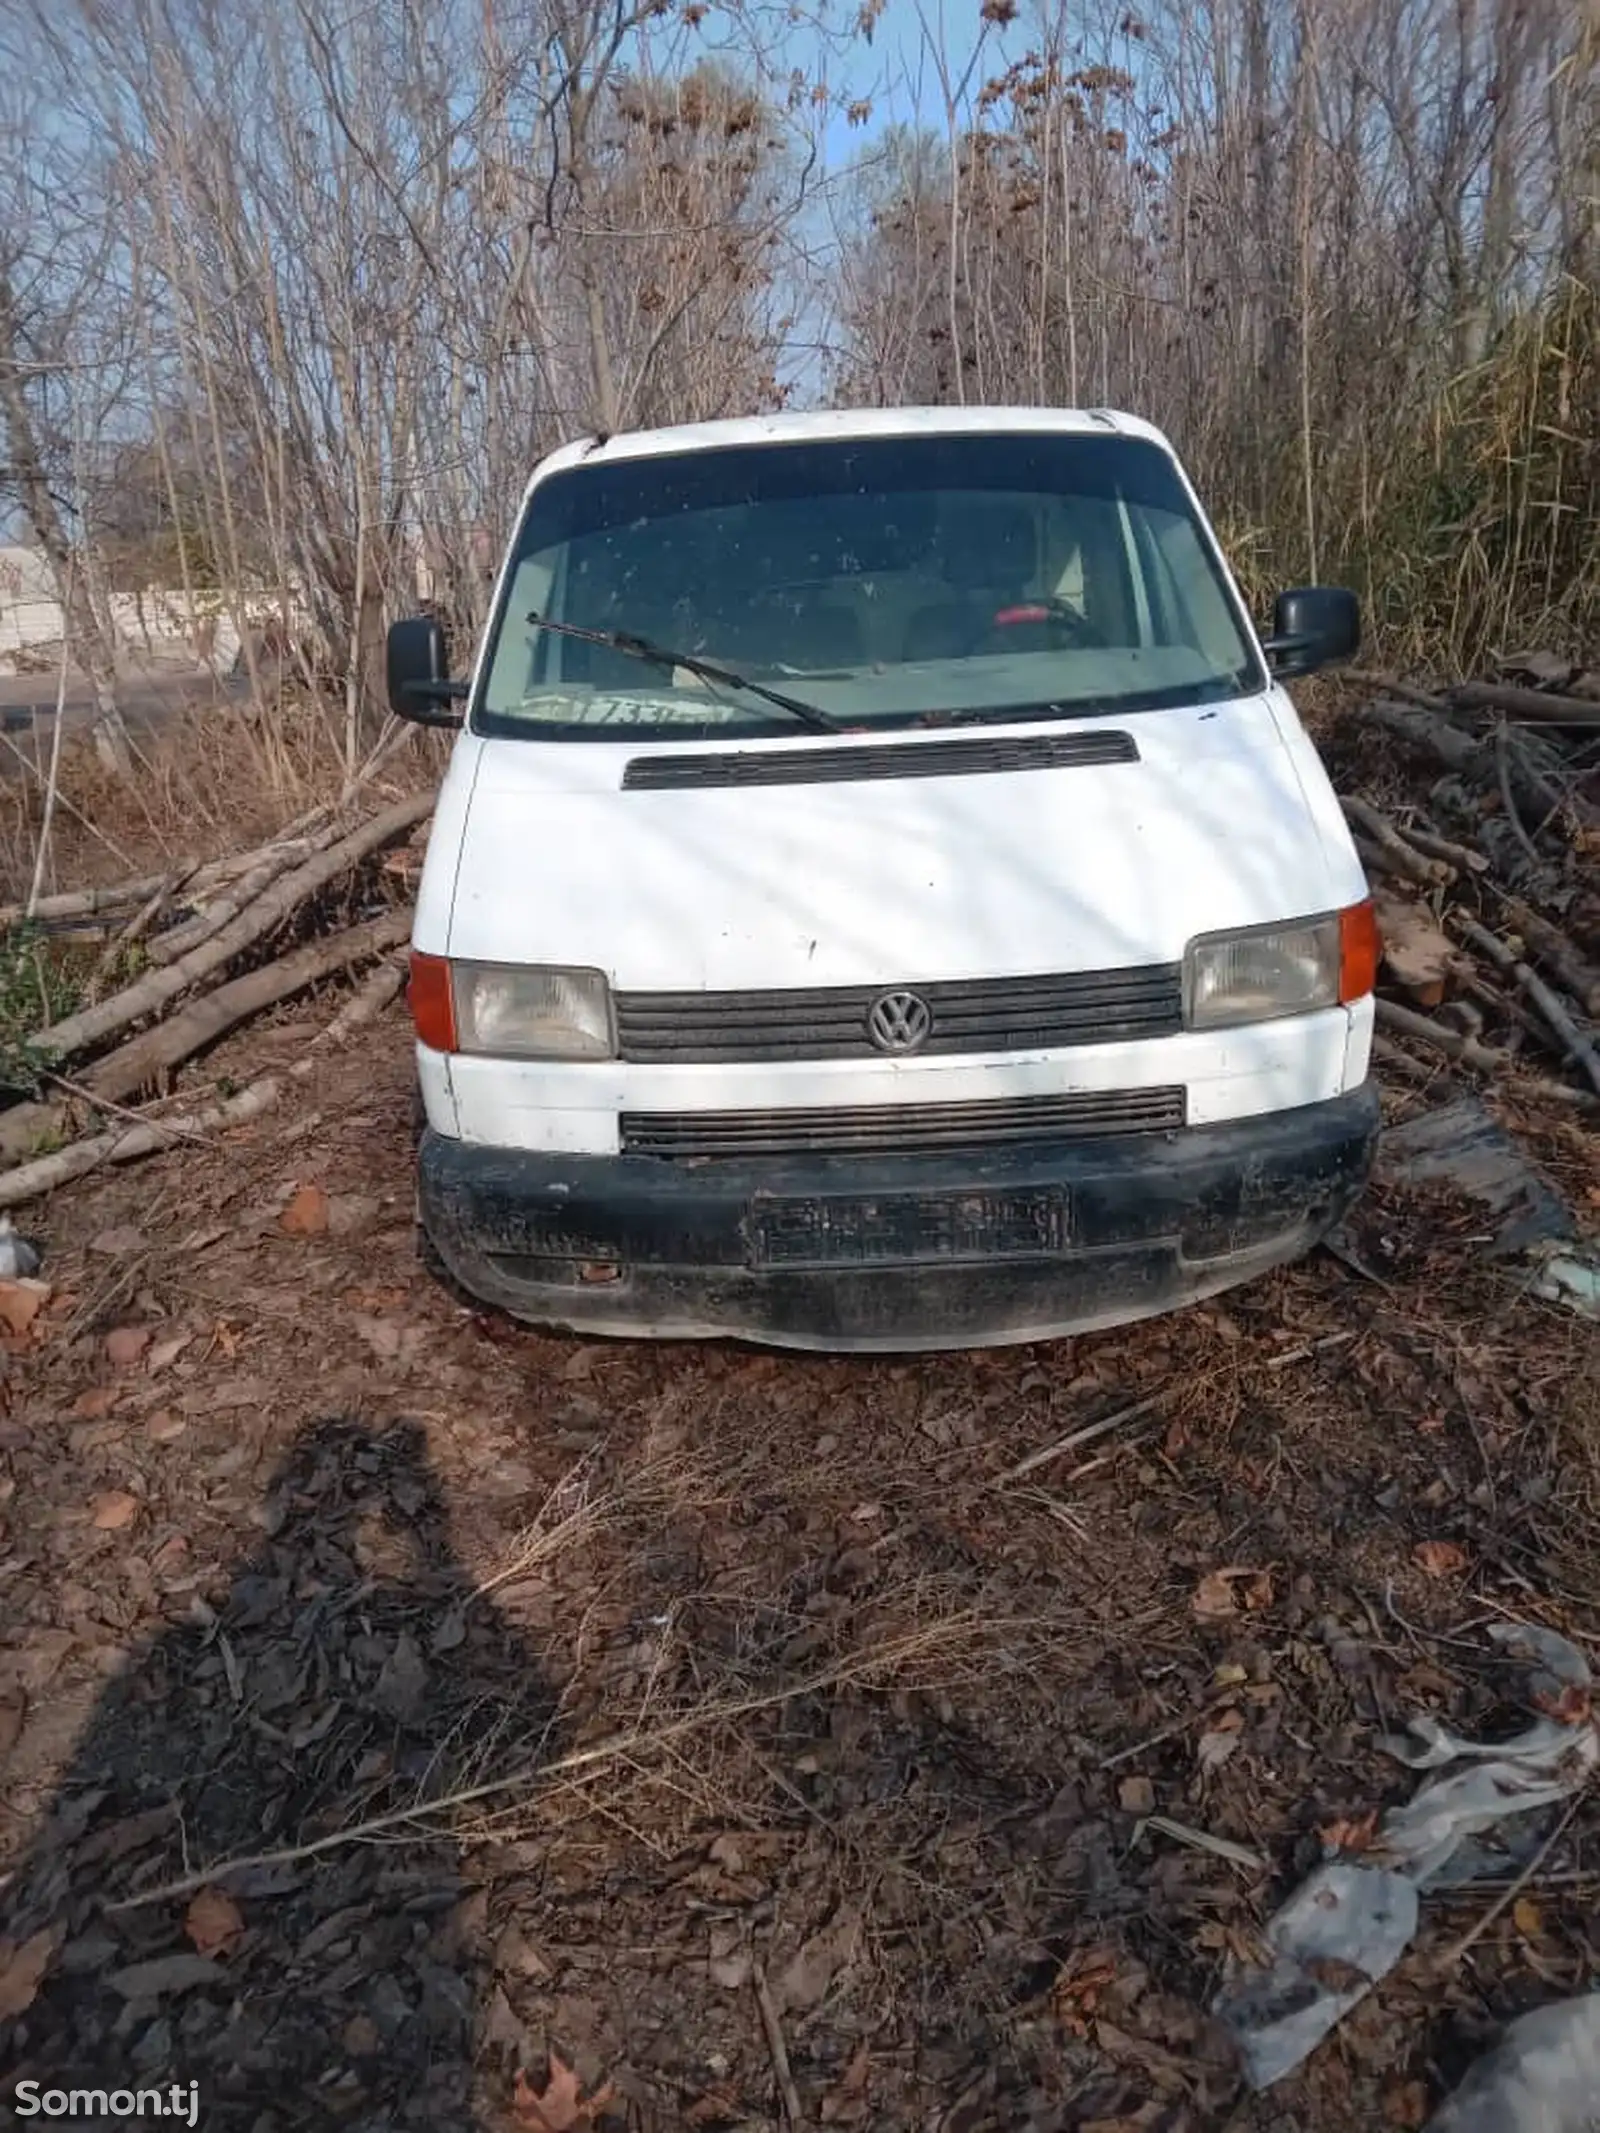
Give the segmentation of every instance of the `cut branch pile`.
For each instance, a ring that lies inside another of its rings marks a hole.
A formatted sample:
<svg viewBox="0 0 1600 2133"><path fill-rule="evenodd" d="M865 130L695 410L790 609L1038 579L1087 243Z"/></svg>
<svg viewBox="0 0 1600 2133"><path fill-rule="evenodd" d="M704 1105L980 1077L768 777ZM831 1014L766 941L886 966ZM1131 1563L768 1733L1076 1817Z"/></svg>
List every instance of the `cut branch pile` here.
<svg viewBox="0 0 1600 2133"><path fill-rule="evenodd" d="M116 923L113 944L101 958L78 1010L42 1032L30 1047L38 1081L50 1094L0 1110L0 1207L31 1199L105 1161L125 1161L257 1116L314 1063L313 1051L288 1070L178 1116L145 1116L125 1108L133 1099L164 1098L172 1074L251 1018L331 978L379 965L316 1043L340 1040L370 1019L398 992L403 977L395 955L410 936L411 910L390 902L382 887L395 871L391 860L361 897L369 915L327 931L329 912L348 907L376 856L417 833L432 811L431 793L402 799L364 820L335 822L307 835L284 837L223 863L51 898L33 911L0 910L0 927L110 915ZM101 982L135 946L143 968L132 982L98 999Z"/></svg>
<svg viewBox="0 0 1600 2133"><path fill-rule="evenodd" d="M1463 682L1440 692L1374 672L1357 676L1370 692L1329 747L1345 813L1373 885L1384 949L1378 1011L1378 1057L1414 1081L1430 1074L1406 1045L1482 1075L1516 1075L1523 1093L1570 1106L1600 1098L1600 682L1572 665L1537 654L1504 664L1511 679Z"/></svg>

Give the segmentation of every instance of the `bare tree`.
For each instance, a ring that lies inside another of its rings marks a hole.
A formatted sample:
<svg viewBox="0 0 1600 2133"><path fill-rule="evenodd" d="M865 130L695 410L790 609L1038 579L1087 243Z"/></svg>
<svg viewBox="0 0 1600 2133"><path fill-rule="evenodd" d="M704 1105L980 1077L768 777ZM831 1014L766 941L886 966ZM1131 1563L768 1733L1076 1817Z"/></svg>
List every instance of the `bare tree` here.
<svg viewBox="0 0 1600 2133"><path fill-rule="evenodd" d="M1023 57L963 90L963 56L944 54L939 75L959 112L946 145L902 139L894 183L862 186L838 284L843 348L834 383L845 397L1117 402L1151 414L1177 435L1246 553L1267 545L1274 576L1337 565L1365 573L1381 620L1389 603L1421 589L1429 619L1481 650L1530 588L1536 552L1552 599L1592 615L1596 572L1573 534L1582 514L1584 448L1567 448L1561 509L1538 518L1531 496L1501 511L1488 446L1554 453L1555 402L1513 441L1489 380L1508 361L1534 392L1594 389L1594 277L1571 266L1592 256L1594 178L1596 26L1554 0L1293 0L1164 0L1089 16L1051 0ZM1476 545L1452 553L1447 527L1470 508ZM1547 356L1553 332L1568 350L1565 386ZM1512 600L1505 562L1523 576Z"/></svg>
<svg viewBox="0 0 1600 2133"><path fill-rule="evenodd" d="M480 619L492 555L534 457L573 432L770 406L779 396L785 305L779 259L801 213L811 170L803 120L777 91L753 14L733 65L705 45L700 9L569 0L534 14L493 0L384 0L354 13L320 0L235 17L205 0L72 0L31 16L29 64L63 123L103 143L102 169L83 197L127 306L127 378L118 428L95 427L97 465L141 466L145 504L186 529L171 557L186 580L210 579L250 658L262 601L309 622L305 666L340 684L347 765L369 750L383 715L381 638L386 618L427 584L469 629ZM125 508L106 532L126 535Z"/></svg>

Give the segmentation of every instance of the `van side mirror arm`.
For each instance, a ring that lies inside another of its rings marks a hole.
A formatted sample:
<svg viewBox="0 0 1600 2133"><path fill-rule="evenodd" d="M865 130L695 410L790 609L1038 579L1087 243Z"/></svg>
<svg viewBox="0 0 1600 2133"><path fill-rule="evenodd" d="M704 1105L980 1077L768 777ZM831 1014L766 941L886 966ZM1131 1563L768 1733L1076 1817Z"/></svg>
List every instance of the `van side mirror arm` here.
<svg viewBox="0 0 1600 2133"><path fill-rule="evenodd" d="M1293 674L1305 670L1302 664L1306 654L1316 652L1320 647L1320 639L1306 634L1271 635L1261 640L1261 648L1273 672Z"/></svg>
<svg viewBox="0 0 1600 2133"><path fill-rule="evenodd" d="M403 708L395 706L401 716L418 725L459 731L464 722L464 714L448 706L464 701L470 693L470 685L464 678L424 682L412 680L402 684Z"/></svg>

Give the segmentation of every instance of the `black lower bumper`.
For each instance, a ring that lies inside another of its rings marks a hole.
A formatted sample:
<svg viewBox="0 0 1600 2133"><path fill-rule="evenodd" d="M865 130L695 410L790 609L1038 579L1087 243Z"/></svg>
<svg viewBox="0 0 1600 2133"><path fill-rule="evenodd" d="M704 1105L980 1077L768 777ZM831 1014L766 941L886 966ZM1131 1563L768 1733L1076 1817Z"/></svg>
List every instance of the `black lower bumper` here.
<svg viewBox="0 0 1600 2133"><path fill-rule="evenodd" d="M1218 1126L1068 1144L904 1157L809 1156L758 1161L538 1155L480 1147L425 1134L420 1149L420 1205L427 1235L450 1273L473 1295L534 1324L628 1337L734 1337L783 1346L836 1350L909 1351L1034 1340L1115 1324L1179 1307L1300 1255L1339 1219L1366 1182L1379 1124L1372 1085L1331 1101Z"/></svg>

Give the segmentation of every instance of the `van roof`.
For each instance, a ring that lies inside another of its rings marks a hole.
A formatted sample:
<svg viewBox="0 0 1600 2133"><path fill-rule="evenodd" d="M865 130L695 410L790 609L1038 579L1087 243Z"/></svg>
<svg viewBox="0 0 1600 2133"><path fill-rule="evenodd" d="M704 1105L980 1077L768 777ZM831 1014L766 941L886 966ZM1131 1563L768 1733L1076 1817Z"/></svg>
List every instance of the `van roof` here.
<svg viewBox="0 0 1600 2133"><path fill-rule="evenodd" d="M1170 452L1173 448L1162 432L1141 418L1114 410L1043 407L943 406L786 412L615 434L603 442L591 435L558 448L538 465L534 481L578 463L617 460L755 444L908 436L998 433L1117 434L1144 438Z"/></svg>

